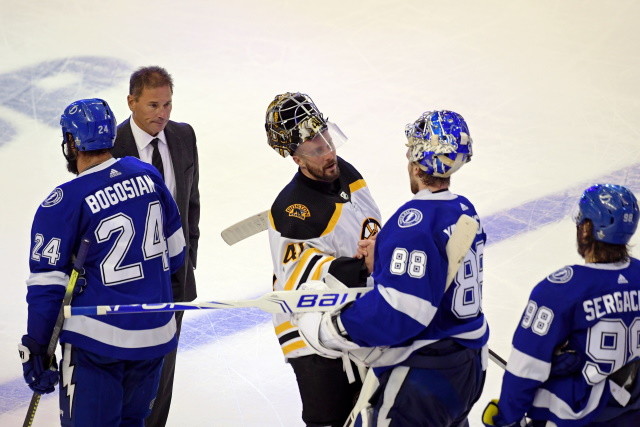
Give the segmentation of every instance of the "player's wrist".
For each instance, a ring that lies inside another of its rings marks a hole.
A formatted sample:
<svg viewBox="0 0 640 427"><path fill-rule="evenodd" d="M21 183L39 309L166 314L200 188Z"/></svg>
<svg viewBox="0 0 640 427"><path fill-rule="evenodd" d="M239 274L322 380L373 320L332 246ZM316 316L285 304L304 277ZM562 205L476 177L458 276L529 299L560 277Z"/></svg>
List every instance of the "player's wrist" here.
<svg viewBox="0 0 640 427"><path fill-rule="evenodd" d="M47 346L48 345L42 344L37 341L32 337L28 335L23 335L21 339L21 345L25 347L29 350L30 354L37 355L42 355L46 354Z"/></svg>

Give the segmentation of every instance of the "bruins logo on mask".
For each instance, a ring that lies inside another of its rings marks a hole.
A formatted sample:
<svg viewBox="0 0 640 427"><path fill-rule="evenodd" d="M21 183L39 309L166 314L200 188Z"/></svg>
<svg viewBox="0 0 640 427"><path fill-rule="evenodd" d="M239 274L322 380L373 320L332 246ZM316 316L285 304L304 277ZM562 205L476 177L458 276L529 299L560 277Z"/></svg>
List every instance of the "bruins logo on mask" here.
<svg viewBox="0 0 640 427"><path fill-rule="evenodd" d="M290 217L294 217L303 220L311 216L309 209L305 205L299 204L295 204L288 206L285 210Z"/></svg>
<svg viewBox="0 0 640 427"><path fill-rule="evenodd" d="M368 218L363 222L362 229L360 239L363 240L367 239L372 236L376 234L380 231L381 227L380 223L376 219L372 218Z"/></svg>

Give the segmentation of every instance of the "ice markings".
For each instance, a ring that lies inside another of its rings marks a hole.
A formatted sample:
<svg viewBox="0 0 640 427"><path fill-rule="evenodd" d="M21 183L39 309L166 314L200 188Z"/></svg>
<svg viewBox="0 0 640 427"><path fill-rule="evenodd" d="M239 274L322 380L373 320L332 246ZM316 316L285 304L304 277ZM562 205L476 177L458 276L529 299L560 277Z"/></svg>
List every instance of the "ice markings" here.
<svg viewBox="0 0 640 427"><path fill-rule="evenodd" d="M77 99L94 97L98 92L127 81L132 67L126 62L118 58L91 56L79 56L47 61L5 73L0 75L0 105L11 109L50 126L58 127L60 115L65 106ZM0 117L0 145L9 141L15 136L16 131L8 122Z"/></svg>
<svg viewBox="0 0 640 427"><path fill-rule="evenodd" d="M0 147L7 142L11 140L15 136L16 132L14 128L6 121L0 118Z"/></svg>

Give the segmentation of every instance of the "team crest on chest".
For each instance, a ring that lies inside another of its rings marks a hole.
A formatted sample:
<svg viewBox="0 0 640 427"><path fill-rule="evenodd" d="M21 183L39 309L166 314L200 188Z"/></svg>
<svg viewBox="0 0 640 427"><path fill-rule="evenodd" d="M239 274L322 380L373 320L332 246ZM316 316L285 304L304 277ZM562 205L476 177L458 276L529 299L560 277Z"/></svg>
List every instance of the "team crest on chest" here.
<svg viewBox="0 0 640 427"><path fill-rule="evenodd" d="M301 204L295 204L288 206L285 210L290 217L294 217L303 220L311 216L309 209L305 205Z"/></svg>
<svg viewBox="0 0 640 427"><path fill-rule="evenodd" d="M423 217L422 212L413 208L411 208L404 211L399 215L398 220L398 226L402 228L406 228L414 226L421 222Z"/></svg>

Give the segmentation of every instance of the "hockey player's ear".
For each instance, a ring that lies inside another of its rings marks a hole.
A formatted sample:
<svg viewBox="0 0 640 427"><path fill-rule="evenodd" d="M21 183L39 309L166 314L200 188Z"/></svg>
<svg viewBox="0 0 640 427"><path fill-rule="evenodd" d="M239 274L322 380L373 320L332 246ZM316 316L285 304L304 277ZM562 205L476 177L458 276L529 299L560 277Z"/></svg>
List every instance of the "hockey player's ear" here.
<svg viewBox="0 0 640 427"><path fill-rule="evenodd" d="M292 158L295 163L300 167L302 168L304 166L304 162L302 160L299 156L293 155Z"/></svg>
<svg viewBox="0 0 640 427"><path fill-rule="evenodd" d="M409 167L411 176L417 178L415 179L420 179L420 178L419 174L421 170L419 166L414 162L411 162Z"/></svg>

